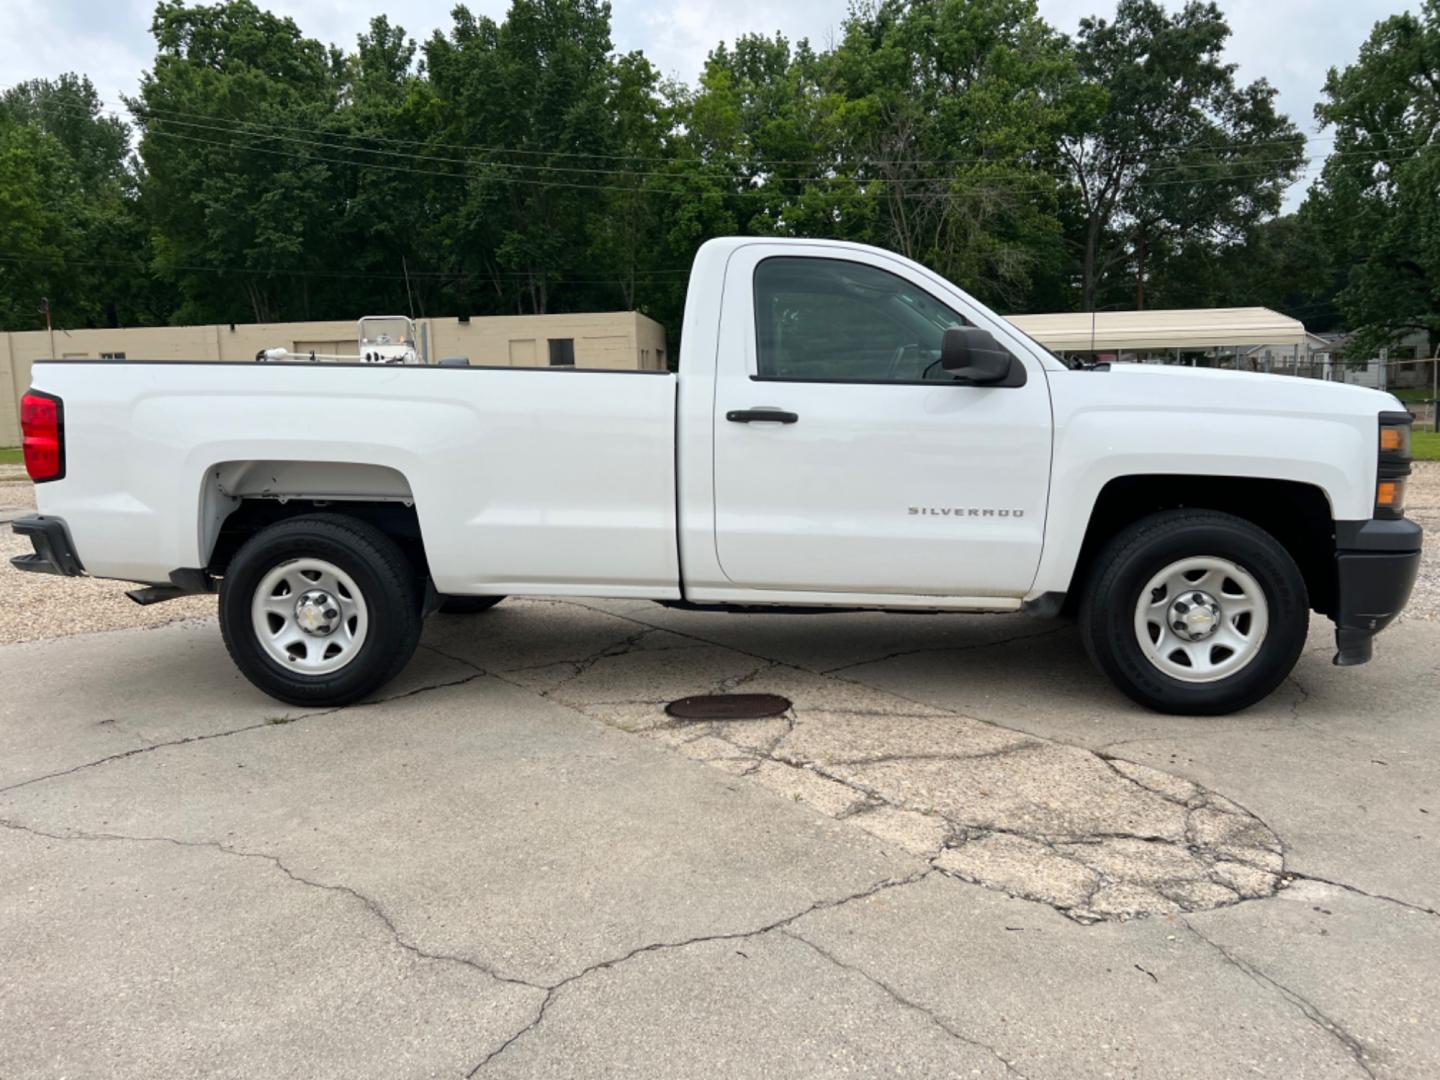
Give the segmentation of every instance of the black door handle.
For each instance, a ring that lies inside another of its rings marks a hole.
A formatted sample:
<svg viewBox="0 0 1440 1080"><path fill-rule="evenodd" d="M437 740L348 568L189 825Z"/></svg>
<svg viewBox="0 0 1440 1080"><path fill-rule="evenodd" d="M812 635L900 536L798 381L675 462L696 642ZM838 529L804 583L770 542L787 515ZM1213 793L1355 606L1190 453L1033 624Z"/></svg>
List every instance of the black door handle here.
<svg viewBox="0 0 1440 1080"><path fill-rule="evenodd" d="M726 417L728 421L740 423L767 422L786 424L794 424L799 418L797 413L771 408L754 408L752 409L727 411Z"/></svg>

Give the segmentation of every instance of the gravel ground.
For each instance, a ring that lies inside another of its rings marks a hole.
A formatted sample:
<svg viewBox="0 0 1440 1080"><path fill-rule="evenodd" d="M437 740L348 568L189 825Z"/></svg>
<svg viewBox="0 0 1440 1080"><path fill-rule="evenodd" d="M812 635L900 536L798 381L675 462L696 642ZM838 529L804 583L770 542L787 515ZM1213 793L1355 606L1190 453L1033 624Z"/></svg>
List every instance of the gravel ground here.
<svg viewBox="0 0 1440 1080"><path fill-rule="evenodd" d="M1418 462L1414 466L1407 493L1407 515L1422 525L1427 534L1422 556L1422 568L1404 618L1440 619L1440 462Z"/></svg>
<svg viewBox="0 0 1440 1080"><path fill-rule="evenodd" d="M23 574L0 564L3 601L0 605L0 645L101 630L157 626L184 620L215 616L215 597L190 597L142 608L124 596L125 585L117 582ZM1408 494L1409 515L1425 527L1428 535L1420 576L1404 618L1440 620L1440 463L1416 463ZM28 541L14 535L2 524L34 508L33 490L28 482L0 480L0 558L31 550Z"/></svg>
<svg viewBox="0 0 1440 1080"><path fill-rule="evenodd" d="M17 572L8 565L9 556L32 551L29 541L12 533L7 522L34 510L33 487L27 482L0 482L0 565L0 645L88 632L139 627L152 627L190 619L213 617L217 603L213 596L188 597L146 607L138 606L124 595L127 585L120 582Z"/></svg>

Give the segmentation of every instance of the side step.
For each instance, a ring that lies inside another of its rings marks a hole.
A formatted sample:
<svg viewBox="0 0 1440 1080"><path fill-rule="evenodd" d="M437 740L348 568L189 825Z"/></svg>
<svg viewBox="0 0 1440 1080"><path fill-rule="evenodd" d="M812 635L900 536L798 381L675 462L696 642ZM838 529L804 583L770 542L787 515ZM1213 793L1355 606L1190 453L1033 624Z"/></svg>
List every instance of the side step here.
<svg viewBox="0 0 1440 1080"><path fill-rule="evenodd" d="M125 595L142 607L186 596L217 592L216 580L202 569L181 568L170 572L171 585L154 584L127 591Z"/></svg>
<svg viewBox="0 0 1440 1080"><path fill-rule="evenodd" d="M195 595L194 590L185 589L174 585L151 585L127 591L125 595L140 606L147 606L188 595Z"/></svg>

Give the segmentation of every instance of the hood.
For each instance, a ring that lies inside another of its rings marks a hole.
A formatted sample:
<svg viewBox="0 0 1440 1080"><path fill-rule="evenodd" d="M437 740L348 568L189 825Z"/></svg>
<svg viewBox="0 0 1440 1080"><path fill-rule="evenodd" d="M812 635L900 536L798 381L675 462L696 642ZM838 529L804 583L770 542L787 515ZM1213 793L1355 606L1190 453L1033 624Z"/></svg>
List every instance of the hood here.
<svg viewBox="0 0 1440 1080"><path fill-rule="evenodd" d="M1295 376L1174 365L1123 363L1111 365L1108 371L1088 370L1062 373L1062 378L1113 380L1112 392L1099 391L1107 397L1134 397L1137 405L1151 404L1168 406L1185 405L1209 411L1229 412L1340 415L1373 415L1387 411L1404 411L1404 406L1394 395L1374 389Z"/></svg>

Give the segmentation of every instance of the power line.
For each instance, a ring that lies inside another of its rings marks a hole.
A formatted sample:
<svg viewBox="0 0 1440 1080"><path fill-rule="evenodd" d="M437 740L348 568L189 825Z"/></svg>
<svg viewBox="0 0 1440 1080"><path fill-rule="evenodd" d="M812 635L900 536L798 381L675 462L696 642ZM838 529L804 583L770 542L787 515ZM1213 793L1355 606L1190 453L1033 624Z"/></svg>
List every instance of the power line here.
<svg viewBox="0 0 1440 1080"><path fill-rule="evenodd" d="M487 159L449 157L321 142L292 136L247 131L232 127L212 125L182 120L163 120L164 124L174 124L189 128L326 149L402 158L413 162L443 164L457 164L470 168L491 167L518 171L522 170L574 174L599 174L638 179L673 179L681 175L673 170L655 170L643 171L615 168L525 164ZM856 178L845 175L817 176L787 176L774 177L777 181L811 183L854 182ZM948 181L950 177L924 177L912 178L866 177L864 183L895 184ZM670 165L681 166L691 164L683 159L670 159ZM147 127L146 134L160 134L159 130ZM991 159L985 164L1005 164Z"/></svg>
<svg viewBox="0 0 1440 1080"><path fill-rule="evenodd" d="M457 180L525 184L538 188L558 188L599 191L650 196L693 197L697 192L678 188L596 184L506 176L478 176L473 173L446 172L372 162L357 162L321 156L302 156L285 150L253 145L248 146L159 130L148 133L157 137L175 139L223 148L283 157L300 164L321 163L363 170L376 170ZM929 183L945 185L945 190L925 192L899 191L894 197L931 201L968 192L992 192L1003 187L1036 185L1049 190L1058 179L1038 170L1032 177L1011 175L985 179L935 178L928 180L910 180L908 184ZM806 182L777 176L758 187L720 192L725 198L793 199L780 189L780 185ZM827 197L847 201L866 201L877 197L876 192L864 190L869 181L856 178L843 178L859 186L862 190L829 192ZM1245 179L1286 179L1274 176L1272 170L1232 172L1213 181L1227 183ZM1146 182L1146 189L1209 183L1204 177ZM681 182L716 178L698 175L675 174L664 178ZM1297 177L1314 170L1314 159L1301 159L1302 167L1297 169Z"/></svg>
<svg viewBox="0 0 1440 1080"><path fill-rule="evenodd" d="M204 124L187 121L166 120L162 122L219 133L240 135L246 138L284 142L323 150L399 157L414 162L462 165L467 168L493 167L502 169L610 175L616 174L599 168L541 165L425 155L411 155L402 152L326 142L248 130L252 127L268 127L245 121L230 121L221 120L221 124ZM955 184L958 178L942 176L914 177L884 177L838 174L822 176L780 176L758 177L764 187L732 194L769 196L776 184L858 184L864 186L906 186L918 184ZM626 179L644 179L679 180L697 178L712 180L725 178L705 172L703 163L669 158L671 166L687 166L691 171L664 170L639 172L626 170L620 174ZM1037 169L1036 177L1021 177L1012 174L968 181L961 190L991 190L1003 184L1033 183L1050 174ZM1326 160L1377 160L1399 150L1427 146L1428 141L1414 144L1399 144L1384 150L1334 151ZM1146 166L1146 176L1212 169L1212 162L1191 160ZM655 190L629 185L584 184L545 180L544 186L651 193ZM219 145L232 145L152 128L145 134ZM1242 165L1249 168L1265 165L1261 162L1217 157L1213 165ZM1222 180L1264 178L1271 173L1267 166L1264 171L1231 173ZM316 158L321 161L349 166L387 168L380 163L345 161L332 158ZM952 164L968 162L989 165L1025 165L1023 162L1006 163L993 159L956 159ZM290 126L268 126L284 130L303 130L344 139L352 136ZM423 175L456 175L416 169L413 164L403 168L390 167L391 171L408 171ZM1317 158L1297 158L1298 179L1310 170L1300 166L1313 166ZM1181 177L1169 185L1151 182L1147 186L1170 186L1192 181ZM275 153L268 148L253 146L248 148L262 152ZM522 177L510 177L517 182L539 183ZM503 180L508 178L491 175L483 178L490 181ZM73 108L89 114L83 106L64 106L59 108ZM868 197L868 192L853 192L852 197ZM1229 144L1238 147L1265 144L1264 139L1256 144ZM1281 166L1289 162L1272 161L1269 166ZM932 198L931 194L922 193L913 197ZM910 164L925 163L922 158ZM682 194L678 192L662 192L666 194ZM1207 149L1199 146L1190 149Z"/></svg>
<svg viewBox="0 0 1440 1080"><path fill-rule="evenodd" d="M193 264L165 264L160 271L177 271L260 276L399 281L403 280L403 274L390 274L359 271L340 271L250 268ZM0 254L0 261L20 265L46 263L64 266L79 266L126 269L145 274L153 273L157 269L141 262L116 260L77 259L48 254L17 256ZM570 285L588 284L595 285L626 284L633 278L667 277L690 273L690 267L637 270L627 277L578 279L560 276L560 283ZM529 280L537 275L521 272L480 272L458 271L411 271L409 276L445 280L453 280L467 277L480 279Z"/></svg>
<svg viewBox="0 0 1440 1080"><path fill-rule="evenodd" d="M621 154L508 147L496 144L452 143L409 139L362 133L347 134L298 125L269 123L141 104L139 111L152 114L162 119L169 117L227 122L265 129L289 131L340 138L354 138L397 145L488 153L504 153L551 158L573 158L665 163L673 161L673 157L662 155ZM1146 147L1139 150L1143 154L1201 149L1209 150L1246 149L1259 145L1288 144L1294 140L1294 134L1267 139L1242 142L1185 146ZM978 158L895 159L873 158L866 159L871 165L930 165L985 164L992 159ZM814 159L766 159L763 165L814 165ZM1302 136L1306 142L1333 140L1336 136Z"/></svg>
<svg viewBox="0 0 1440 1080"><path fill-rule="evenodd" d="M478 176L472 172L439 171L375 162L358 162L322 156L302 156L286 150L254 145L247 146L156 129L147 135L255 153L263 153L287 158L298 163L323 163L364 170L376 170L465 181L483 180L489 182L530 185L539 188L558 188L686 198L694 196L695 191L632 185L595 184L570 181L509 176ZM947 178L934 181L951 185L951 194L961 190L991 190L1014 183L1042 184L1051 177L1038 172L1034 177L995 178L989 182L977 181L956 185L955 181ZM781 194L777 185L804 182L779 177L758 188L724 191L724 196L772 199ZM875 197L870 191L833 192L830 197L850 200L865 200ZM698 174L668 174L663 178L681 182L708 179ZM914 199L933 198L933 194L904 192L901 197ZM850 182L864 185L868 181L845 178Z"/></svg>
<svg viewBox="0 0 1440 1080"><path fill-rule="evenodd" d="M298 125L276 124L138 104L131 114L139 118L146 114L164 122L228 133L240 132L279 139L285 137L265 135L273 131L294 131L329 139L359 140L417 147L427 150L447 149L579 159L688 164L685 159L663 156L517 148L494 145L445 143L431 140L413 140L361 133L348 133ZM1245 142L1200 144L1140 149L1141 157L1163 153L1216 152L1226 150L1252 150L1258 147L1292 144L1298 134ZM990 157L956 157L944 159L862 158L857 164L875 167L889 165L943 165L948 166L1005 164ZM447 158L428 153L416 155L329 142L317 144L330 149L408 157L439 162L471 163L474 159ZM502 168L588 173L604 171L594 167L540 165L490 160L483 163ZM785 159L747 160L742 157L726 163L770 167L793 164L815 166L816 159ZM944 177L901 178L871 177L871 183L943 182ZM791 181L824 182L847 177L786 177ZM1197 162L1171 162L1166 168L1184 169L1205 167ZM625 170L620 170L636 176L670 176L669 172ZM1308 142L1335 137L1302 136ZM215 127L193 121L209 121L223 126ZM170 117L192 118L181 121Z"/></svg>
<svg viewBox="0 0 1440 1080"><path fill-rule="evenodd" d="M633 179L673 179L680 175L674 169L643 171L570 166L536 165L471 158L446 157L429 154L414 155L406 152L353 146L342 143L327 143L291 136L248 131L234 126L196 123L192 121L163 120L162 123L226 134L234 134L325 149L402 158L416 163L457 164L473 168L488 166L505 169L588 174L620 175ZM949 182L956 178L949 176L896 177L867 176L859 177L847 174L800 176L783 175L771 177L775 182L817 184L822 183L854 183L890 185ZM1170 162L1147 167L1147 174L1161 174L1211 168L1211 162L1191 160ZM1244 164L1252 167L1263 163L1216 156L1213 165ZM1022 165L1026 163L979 158L970 160L978 165ZM693 164L682 159L671 159L672 166ZM1290 163L1276 160L1268 163L1277 167ZM160 134L160 129L148 128L145 134ZM1355 151L1352 156L1370 155L1370 151ZM1304 163L1315 159L1301 158L1297 162Z"/></svg>
<svg viewBox="0 0 1440 1080"><path fill-rule="evenodd" d="M323 136L341 138L369 138L288 126L259 125L244 121L223 121L220 125L171 120L161 122L225 134L238 134L248 138L286 142L325 150L399 157L413 162L462 165L468 168L493 167L499 169L610 175L620 174L625 179L654 179L671 180L693 178L722 179L704 171L704 163L666 158L672 166L688 166L692 171L663 170L659 171L607 170L597 167L538 165L466 158L443 157L427 154L413 155L402 152L311 140L248 130L252 127L313 131ZM957 178L945 176L903 177L855 176L848 173L822 176L773 176L757 178L766 184L845 184L905 186L917 184L953 184ZM1145 167L1146 176L1207 170L1215 166L1240 165L1255 169L1268 163L1217 156L1213 162L1200 160L1172 161ZM1379 160L1393 152L1430 145L1428 141L1411 144L1397 144L1384 150L1333 151L1325 160ZM977 190L987 190L1001 184L1034 182L1040 178L1017 177L1012 174L974 181L970 186ZM565 184L559 181L544 181L546 185L615 190L643 190L633 185ZM950 164L1017 165L1024 166L1025 162L1007 162L983 158L956 158ZM1233 173L1223 179L1245 179L1270 175L1267 167L1261 172ZM145 133L183 139L183 134L151 128ZM1293 167L1314 165L1318 158L1298 158ZM1267 144L1265 139L1253 144L1227 144L1248 149ZM340 162L333 159L320 159L339 164L366 166L366 162ZM1185 151L1204 150L1208 152L1219 147L1194 146ZM1276 160L1267 164L1276 167L1291 163ZM909 164L925 164L925 159L917 159ZM1302 168L1296 180L1310 170ZM1181 177L1174 184L1191 182ZM758 190L738 194L759 194ZM860 163L873 166L874 160ZM193 141L206 141L191 135ZM489 175L488 181L501 178Z"/></svg>

